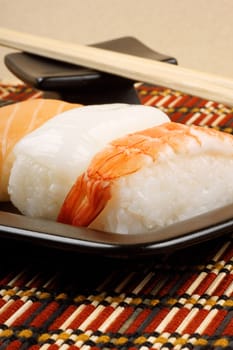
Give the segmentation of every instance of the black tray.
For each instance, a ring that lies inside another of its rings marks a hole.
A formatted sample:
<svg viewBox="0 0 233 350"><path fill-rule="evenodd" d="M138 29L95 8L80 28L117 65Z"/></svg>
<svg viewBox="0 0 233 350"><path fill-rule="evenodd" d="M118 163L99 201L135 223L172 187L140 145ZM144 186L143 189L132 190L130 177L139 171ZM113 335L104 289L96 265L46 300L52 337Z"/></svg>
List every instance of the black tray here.
<svg viewBox="0 0 233 350"><path fill-rule="evenodd" d="M0 236L4 238L10 238L16 240L33 242L40 245L44 245L66 250L70 250L85 253L96 254L102 256L120 258L129 258L144 257L156 254L162 254L170 252L222 236L233 233L233 204L229 205L175 224L148 234L119 234L97 231L86 228L80 228L45 220L29 218L17 213L14 213L11 205L1 204L0 209Z"/></svg>

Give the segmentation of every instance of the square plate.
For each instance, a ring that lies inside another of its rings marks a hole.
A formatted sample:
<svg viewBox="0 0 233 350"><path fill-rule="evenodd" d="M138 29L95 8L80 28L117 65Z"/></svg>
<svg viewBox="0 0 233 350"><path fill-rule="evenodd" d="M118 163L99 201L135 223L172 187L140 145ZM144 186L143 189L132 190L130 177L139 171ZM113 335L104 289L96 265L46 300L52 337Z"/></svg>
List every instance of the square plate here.
<svg viewBox="0 0 233 350"><path fill-rule="evenodd" d="M0 203L0 236L6 238L12 238L16 240L22 240L35 242L37 244L48 245L62 249L66 249L74 250L79 252L88 253L117 258L143 257L155 254L162 254L186 247L219 237L223 235L233 233L233 204L228 205L186 220L146 234L120 234L103 232L81 227L76 227L55 222L48 220L36 219L27 217L20 214L8 203Z"/></svg>

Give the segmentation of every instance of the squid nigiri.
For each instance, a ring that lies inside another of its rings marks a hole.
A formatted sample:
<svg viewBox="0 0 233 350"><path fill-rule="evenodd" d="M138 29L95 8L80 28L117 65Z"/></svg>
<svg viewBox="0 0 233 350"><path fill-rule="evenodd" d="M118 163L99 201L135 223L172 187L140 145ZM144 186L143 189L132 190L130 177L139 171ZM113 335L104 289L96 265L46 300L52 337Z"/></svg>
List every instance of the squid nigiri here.
<svg viewBox="0 0 233 350"><path fill-rule="evenodd" d="M87 226L94 229L105 231L125 234L130 233L147 233L174 223L208 211L233 202L233 135L208 128L197 126L188 126L171 122L130 134L124 137L116 139L95 155L86 171L80 175L68 194L60 210L57 221L76 226Z"/></svg>
<svg viewBox="0 0 233 350"><path fill-rule="evenodd" d="M35 99L19 102L9 105L0 108L0 182L0 201L5 201L9 200L8 190L7 189L10 171L13 160L12 150L15 144L25 135L35 129L54 116L64 111L80 106L79 104L69 103L60 100L46 99L41 98L39 99Z"/></svg>
<svg viewBox="0 0 233 350"><path fill-rule="evenodd" d="M96 152L100 150L109 142L115 138L144 128L171 121L167 115L154 107L139 105L119 104L110 104L85 106L65 112L56 116L26 136L18 142L14 148L14 161L9 181L9 191L11 202L18 208L20 212L28 216L44 218L55 220L61 207L66 195L75 181L78 175L85 171L90 161Z"/></svg>

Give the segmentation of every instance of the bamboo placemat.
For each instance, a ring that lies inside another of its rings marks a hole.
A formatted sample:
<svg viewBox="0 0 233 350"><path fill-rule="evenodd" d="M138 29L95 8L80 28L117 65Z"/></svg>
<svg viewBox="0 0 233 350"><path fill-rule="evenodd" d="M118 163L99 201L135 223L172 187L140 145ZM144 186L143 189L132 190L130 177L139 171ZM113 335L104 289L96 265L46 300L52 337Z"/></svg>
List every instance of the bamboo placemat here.
<svg viewBox="0 0 233 350"><path fill-rule="evenodd" d="M155 256L140 260L118 260L102 257L95 257L19 242L1 240L0 271L0 350L26 349L61 350L117 350L148 350L157 349L170 350L233 349L233 244L231 235L165 255ZM135 87L142 103L161 108L174 120L178 122L213 127L232 133L233 127L233 109L218 103L202 99L163 87L139 84ZM24 85L0 85L0 99L3 104L41 96L40 92Z"/></svg>

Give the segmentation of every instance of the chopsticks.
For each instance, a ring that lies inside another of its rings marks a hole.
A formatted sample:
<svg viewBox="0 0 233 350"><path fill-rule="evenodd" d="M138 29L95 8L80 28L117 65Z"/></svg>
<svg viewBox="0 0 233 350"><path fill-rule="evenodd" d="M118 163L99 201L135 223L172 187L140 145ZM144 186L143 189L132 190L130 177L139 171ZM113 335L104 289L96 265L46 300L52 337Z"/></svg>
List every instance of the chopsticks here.
<svg viewBox="0 0 233 350"><path fill-rule="evenodd" d="M113 74L134 80L136 82L143 82L162 86L181 91L181 92L197 96L231 106L233 106L233 79L190 69L163 62L160 62L149 59L93 47L66 42L45 37L37 36L0 27L0 45L45 57L90 68L104 72Z"/></svg>

